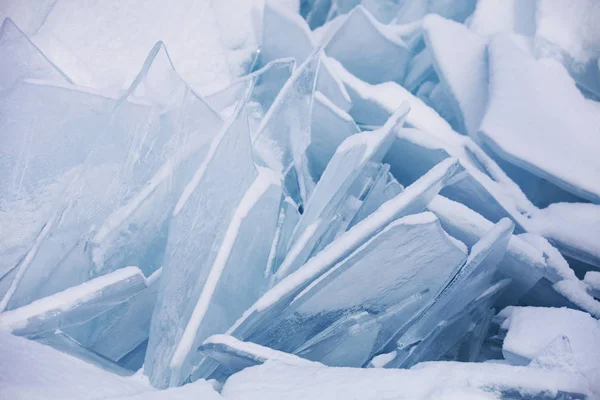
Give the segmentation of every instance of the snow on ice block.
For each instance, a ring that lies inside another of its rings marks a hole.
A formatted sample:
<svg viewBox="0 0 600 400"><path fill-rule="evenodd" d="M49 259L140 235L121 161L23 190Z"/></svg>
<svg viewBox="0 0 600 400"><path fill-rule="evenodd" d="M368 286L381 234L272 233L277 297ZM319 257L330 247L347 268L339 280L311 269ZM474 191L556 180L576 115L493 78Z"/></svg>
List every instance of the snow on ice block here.
<svg viewBox="0 0 600 400"><path fill-rule="evenodd" d="M334 58L343 64L346 69L361 79L372 84L376 84L388 81L401 81L404 77L409 58L409 49L405 42L377 20L361 5L352 10L348 16L326 44L325 49L327 55Z"/></svg>
<svg viewBox="0 0 600 400"><path fill-rule="evenodd" d="M225 384L221 393L224 398L251 397L258 397L265 400L296 399L309 399L330 400L344 398L362 400L388 398L407 400L446 399L476 399L487 400L498 399L502 394L506 394L507 398L520 399L544 398L557 400L569 395L574 399L585 399L589 392L585 381L578 376L560 371L551 371L534 368L496 364L445 362L423 363L409 370L396 370L341 368L329 367L309 368L283 365L276 362L268 362L262 365L246 369L230 378Z"/></svg>
<svg viewBox="0 0 600 400"><path fill-rule="evenodd" d="M428 14L438 14L445 18L451 19L461 23L470 16L475 8L476 4L476 0L416 0L405 2L392 21L392 23L403 24L419 21L423 19Z"/></svg>
<svg viewBox="0 0 600 400"><path fill-rule="evenodd" d="M35 336L47 334L56 330L83 323L116 306L126 301L142 290L147 287L146 279L138 267L127 267L70 288L50 296L42 298L22 307L0 313L0 329L24 336Z"/></svg>
<svg viewBox="0 0 600 400"><path fill-rule="evenodd" d="M261 162L283 177L285 190L299 206L307 202L314 185L308 169L306 150L310 144L311 118L316 79L320 63L321 51L317 50L301 65L294 72L292 76L286 83L274 101L273 105L262 120L252 144L254 150Z"/></svg>
<svg viewBox="0 0 600 400"><path fill-rule="evenodd" d="M458 167L457 160L449 159L440 163L419 180L397 196L380 206L378 210L343 234L323 250L318 253L299 269L282 280L252 305L227 333L240 339L244 340L267 324L275 321L280 312L288 306L294 298L312 282L347 257L368 240L397 218L422 211L443 186L453 177Z"/></svg>
<svg viewBox="0 0 600 400"><path fill-rule="evenodd" d="M198 350L205 355L213 359L227 369L228 375L236 373L248 367L262 364L268 361L280 363L284 365L288 365L304 367L315 367L322 366L322 364L304 359L295 355L279 351L250 342L241 341L231 336L219 334L207 338Z"/></svg>
<svg viewBox="0 0 600 400"><path fill-rule="evenodd" d="M147 340L149 335L151 317L155 306L162 268L147 278L147 287L138 292L126 301L79 325L60 329L66 334L81 345L111 360L118 362L130 352Z"/></svg>
<svg viewBox="0 0 600 400"><path fill-rule="evenodd" d="M506 250L514 225L509 219L503 219L485 234L478 242L473 245L466 261L456 272L446 286L442 288L425 311L410 322L405 325L404 332L397 338L398 353L393 365L406 367L415 364L416 362L434 360L444 353L437 354L435 358L415 358L414 346L425 339L436 327L442 321L447 321L462 313L467 307L471 303L485 292L492 285L499 262L504 258ZM399 360L401 354L412 359L407 366L407 360ZM458 337L462 337L466 332L458 330ZM432 351L424 351L429 356L433 356ZM468 324L462 327L468 328Z"/></svg>
<svg viewBox="0 0 600 400"><path fill-rule="evenodd" d="M324 238L338 214L344 211L345 203L349 197L353 196L358 200L365 187L364 182L369 182L378 171L369 167L370 163L378 163L387 151L393 139L395 130L402 125L405 116L408 111L408 107L405 103L388 121L384 127L372 132L364 132L347 138L336 150L323 175L314 189L311 199L305 207L305 211L300 219L290 243L290 249L277 274L277 279L280 280L301 266L311 255L318 242L322 242L321 249L329 242L323 242ZM350 215L347 222L349 224L355 215Z"/></svg>
<svg viewBox="0 0 600 400"><path fill-rule="evenodd" d="M314 97L311 127L311 143L307 149L307 153L310 172L312 177L315 182L319 181L327 165L335 153L338 146L348 137L361 131L360 130L350 115L338 107L330 100L321 93L317 91Z"/></svg>
<svg viewBox="0 0 600 400"><path fill-rule="evenodd" d="M166 231L174 203L175 192L183 190L183 183L204 157L210 140L222 123L217 114L209 108L202 99L194 95L173 69L171 61L162 43L157 43L130 89L117 103L109 118L95 126L88 125L88 120L82 129L90 130L96 139L92 141L94 150L86 159L65 192L56 216L45 227L48 231L38 244L31 248L28 255L19 266L14 292L7 303L10 309L127 265L139 265L147 276L160 267L166 241Z"/></svg>
<svg viewBox="0 0 600 400"><path fill-rule="evenodd" d="M600 359L600 323L595 319L585 312L564 308L512 307L508 307L499 314L506 319L502 322L501 329L507 331L503 344L502 350L504 357L512 363L518 365L525 365L538 356L558 337L566 336L569 341L576 367L589 381L596 390L600 389L600 371L598 363Z"/></svg>
<svg viewBox="0 0 600 400"><path fill-rule="evenodd" d="M141 380L123 377L109 372L71 356L60 352L50 347L5 333L0 333L0 351L2 355L0 362L0 398L29 400L33 399L80 400L104 398L130 395L142 392L152 391L152 388Z"/></svg>
<svg viewBox="0 0 600 400"><path fill-rule="evenodd" d="M463 25L436 15L430 15L425 18L423 23L425 42L432 55L433 63L442 86L449 96L460 124L458 130L475 138L486 108L488 84L487 41L471 31Z"/></svg>
<svg viewBox="0 0 600 400"><path fill-rule="evenodd" d="M188 183L174 208L169 234L157 303L152 320L145 370L154 386L163 387L180 385L190 373L190 351L196 336L195 325L205 315L238 234L242 222L254 204L269 187L264 174L258 174L253 163L245 102L241 102L233 117L212 141L207 155ZM250 286L247 290L256 291L261 289ZM251 267L264 269L266 262L262 265ZM277 213L277 205L272 212Z"/></svg>
<svg viewBox="0 0 600 400"><path fill-rule="evenodd" d="M499 33L514 33L526 36L534 36L536 25L535 16L537 4L537 0L479 0L477 4L476 8L470 20L467 24L472 31L484 37L490 37Z"/></svg>
<svg viewBox="0 0 600 400"><path fill-rule="evenodd" d="M72 83L70 79L49 60L35 45L17 26L10 18L5 18L0 29L0 71L2 71L0 78L0 91L4 90L13 85L16 81L24 79L35 79L58 83Z"/></svg>
<svg viewBox="0 0 600 400"><path fill-rule="evenodd" d="M600 205L585 203L556 203L534 213L530 221L530 230L542 235L554 244L563 254L600 269Z"/></svg>
<svg viewBox="0 0 600 400"><path fill-rule="evenodd" d="M432 212L407 216L392 222L353 253L312 283L298 295L276 321L250 336L249 340L288 352L294 351L322 330L346 314L365 311L375 315L384 312L392 307L405 301L412 303L395 314L391 322L406 320L429 302L456 273L466 257L466 249L463 244L449 237L442 229ZM387 343L392 337L377 338L379 332L373 331L371 341L363 339L363 343L345 355L346 360L350 359L353 352L363 351L360 346L380 346ZM380 348L366 348L366 357ZM362 358L357 365L346 365L360 367L369 358ZM420 294L418 302L410 302L411 297ZM319 355L312 353L311 359L321 360Z"/></svg>
<svg viewBox="0 0 600 400"><path fill-rule="evenodd" d="M187 400L191 399L214 400L222 400L222 398L211 383L203 380L184 385L186 386L171 388L164 390L151 390L129 395L115 397L111 397L110 400Z"/></svg>
<svg viewBox="0 0 600 400"><path fill-rule="evenodd" d="M591 103L583 97L563 67L554 60L536 60L508 36L501 36L492 40L489 45L490 83L488 106L480 128L480 137L498 156L540 177L548 180L568 191L594 202L600 202L600 182L592 177L600 175L600 165L595 147L588 144L597 142L597 128L600 124L600 115ZM564 110L575 110L571 114Z"/></svg>

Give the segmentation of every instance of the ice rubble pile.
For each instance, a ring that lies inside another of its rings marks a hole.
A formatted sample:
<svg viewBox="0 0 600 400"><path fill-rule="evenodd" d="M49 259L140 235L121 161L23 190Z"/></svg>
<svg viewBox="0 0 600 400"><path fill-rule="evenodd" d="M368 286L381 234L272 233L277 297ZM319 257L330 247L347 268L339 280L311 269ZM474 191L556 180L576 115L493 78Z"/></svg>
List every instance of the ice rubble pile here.
<svg viewBox="0 0 600 400"><path fill-rule="evenodd" d="M115 4L108 16L127 33L119 47L94 19L101 6L57 1L27 15L14 1L3 2L0 55L0 329L48 345L94 365L82 364L53 350L2 334L0 345L16 359L35 351L48 361L28 357L21 375L0 361L8 397L27 396L15 382L50 373L49 363L79 370L90 383L95 373L115 390L103 396L161 396L128 376L141 367L153 386L176 396L291 398L297 392L312 398L335 397L339 389L366 399L382 394L360 386L362 379L411 399L450 396L468 388L479 398L592 398L600 392L600 307L600 28L600 4L593 0L480 1L303 0L298 14L270 0L254 12L257 43L223 31L198 42L200 21L184 7L165 10L155 1L134 18L153 33L140 36L126 5ZM152 43L164 39L177 56L172 59L164 42L155 43L136 75L131 66ZM150 23L164 11L183 31ZM218 394L203 379L227 381ZM204 22L217 26L218 5ZM74 398L95 398L70 386ZM454 382L430 383L451 373ZM68 15L75 18L68 29L61 24Z"/></svg>

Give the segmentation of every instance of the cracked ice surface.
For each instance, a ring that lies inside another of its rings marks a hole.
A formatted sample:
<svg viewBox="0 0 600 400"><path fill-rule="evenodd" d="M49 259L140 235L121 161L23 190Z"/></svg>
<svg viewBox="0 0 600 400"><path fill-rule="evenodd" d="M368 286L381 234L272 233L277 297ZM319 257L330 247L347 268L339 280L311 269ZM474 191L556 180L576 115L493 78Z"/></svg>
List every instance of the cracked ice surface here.
<svg viewBox="0 0 600 400"><path fill-rule="evenodd" d="M0 355L0 399L335 399L341 396L362 399L594 399L600 397L600 203L599 171L600 129L600 8L595 0L222 0L139 1L7 0L0 2Z"/></svg>

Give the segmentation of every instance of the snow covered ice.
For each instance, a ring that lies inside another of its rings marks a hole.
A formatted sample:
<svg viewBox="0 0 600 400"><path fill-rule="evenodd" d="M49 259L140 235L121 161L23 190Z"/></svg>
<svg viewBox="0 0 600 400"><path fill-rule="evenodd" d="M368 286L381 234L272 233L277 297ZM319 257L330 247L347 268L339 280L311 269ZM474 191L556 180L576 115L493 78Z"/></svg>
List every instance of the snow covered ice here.
<svg viewBox="0 0 600 400"><path fill-rule="evenodd" d="M3 0L0 11L0 399L207 399L211 400L300 399L599 399L600 390L600 2L593 0L159 0L139 1Z"/></svg>

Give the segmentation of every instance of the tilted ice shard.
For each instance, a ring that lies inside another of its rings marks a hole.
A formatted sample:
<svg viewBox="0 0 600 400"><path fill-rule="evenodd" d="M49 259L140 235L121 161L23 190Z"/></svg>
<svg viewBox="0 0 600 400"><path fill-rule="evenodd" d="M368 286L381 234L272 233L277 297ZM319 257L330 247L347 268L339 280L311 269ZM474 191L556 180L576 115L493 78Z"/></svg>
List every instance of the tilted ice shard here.
<svg viewBox="0 0 600 400"><path fill-rule="evenodd" d="M600 185L597 179L591 178L600 174L600 165L594 147L581 144L597 141L597 127L600 123L600 117L592 104L585 99L561 65L551 60L536 60L508 36L500 36L491 41L489 47L490 73L490 88L488 105L480 130L481 139L500 157L579 196L595 202L600 201ZM577 110L573 113L565 113L566 109ZM563 154L576 155L575 160ZM549 135L554 139L545 140ZM548 115L554 116L549 120Z"/></svg>
<svg viewBox="0 0 600 400"><path fill-rule="evenodd" d="M280 92L258 128L257 134L253 140L253 149L259 157L261 162L272 169L283 177L286 192L299 205L306 203L314 185L308 169L306 150L310 144L311 116L315 84L320 62L320 51L317 50L299 67L295 71Z"/></svg>
<svg viewBox="0 0 600 400"><path fill-rule="evenodd" d="M163 44L158 43L149 55L148 59L129 91L119 100L110 117L93 126L86 120L84 127L95 135L94 148L70 183L56 216L46 227L48 232L38 245L34 245L20 266L7 307L12 308L25 304L34 299L50 294L127 265L138 265L148 275L160 267L166 240L168 222L173 204L172 192L182 190L182 182L191 176L190 171L198 165L204 156L210 139L221 124L221 120L202 99L194 95L173 69Z"/></svg>
<svg viewBox="0 0 600 400"><path fill-rule="evenodd" d="M162 268L147 278L147 287L135 294L125 302L113 307L94 318L82 324L68 328L60 329L66 334L83 346L111 360L117 362L147 340L149 335L151 317L155 306Z"/></svg>
<svg viewBox="0 0 600 400"><path fill-rule="evenodd" d="M468 332L473 321L478 321L488 313L493 304L504 288L510 283L509 278L496 283L491 286L484 292L467 304L459 312L439 321L427 335L415 343L400 343L393 360L386 364L386 368L397 368L410 367L422 361L426 361L431 360L436 361L440 359L461 340L462 337Z"/></svg>
<svg viewBox="0 0 600 400"><path fill-rule="evenodd" d="M238 372L247 367L261 364L268 361L289 365L299 366L308 368L322 366L322 364L304 359L300 357L287 353L279 351L250 342L244 342L228 335L217 334L206 339L199 348L200 352L218 362L227 369L228 375Z"/></svg>
<svg viewBox="0 0 600 400"><path fill-rule="evenodd" d="M138 267L127 267L114 272L67 289L55 294L35 301L23 307L3 312L0 316L0 329L9 331L18 335L43 335L65 327L80 324L93 318L105 311L126 301L146 287L146 279Z"/></svg>
<svg viewBox="0 0 600 400"><path fill-rule="evenodd" d="M450 282L444 287L426 310L409 324L399 336L397 341L398 349L394 364L400 366L407 366L404 361L399 360L404 356L408 357L416 343L425 339L435 328L440 321L449 320L460 313L473 301L487 290L492 284L498 264L504 256L514 226L510 220L503 219L472 247L468 258L452 278ZM430 361L436 359L430 358L416 361ZM466 332L458 333L459 337Z"/></svg>
<svg viewBox="0 0 600 400"><path fill-rule="evenodd" d="M17 26L10 18L5 18L0 29L0 71L2 71L0 78L0 91L8 88L14 84L17 80L28 79L37 79L57 83L71 83L71 80L46 57L43 53Z"/></svg>
<svg viewBox="0 0 600 400"><path fill-rule="evenodd" d="M211 297L220 288L222 273L229 273L232 266L228 260L233 248L237 246L237 237L247 215L253 215L255 204L264 207L266 203L255 203L265 195L271 199L274 183L270 172L257 173L252 156L245 101L238 105L236 113L213 141L208 154L186 187L176 204L170 229L158 299L151 326L150 339L145 365L146 372L155 386L162 387L181 384L191 372L191 351L197 336L197 329L211 303ZM263 264L248 266L248 272L258 271L262 279L266 266L266 256ZM247 287L250 305L253 294L258 297L260 289L253 279L254 284ZM273 215L272 228L274 232L280 198L276 198L276 203L271 208ZM266 251L267 257L272 238L266 233L263 239L268 240ZM269 223L265 223L263 229L269 229ZM233 313L229 316L235 320L237 316ZM235 281L245 286L246 281ZM235 303L229 305L235 307Z"/></svg>
<svg viewBox="0 0 600 400"><path fill-rule="evenodd" d="M385 126L376 131L366 132L349 137L338 147L316 187L295 230L290 243L290 249L277 274L277 279L280 280L294 271L308 260L319 240L321 240L336 216L344 206L344 202L350 195L358 198L364 186L363 182L369 177L369 173L366 169L369 163L378 163L387 151L393 139L395 130L401 125L409 107L406 105L389 119ZM361 174L366 174L360 181ZM354 216L350 216L349 224ZM325 242L322 247L329 243Z"/></svg>
<svg viewBox="0 0 600 400"><path fill-rule="evenodd" d="M348 231L343 234L299 269L281 281L259 299L255 304L251 306L228 332L239 339L245 339L263 325L275 320L280 312L287 307L296 296L312 282L360 247L363 243L383 229L391 222L400 217L422 211L443 186L454 177L458 164L456 160L451 159L441 162L418 181L394 198L385 203L375 212Z"/></svg>
<svg viewBox="0 0 600 400"><path fill-rule="evenodd" d="M284 351L294 351L322 330L344 315L364 311L374 315L389 312L390 308L405 301L413 303L401 309L391 320L396 323L407 318L430 301L433 297L454 275L466 257L466 248L446 235L433 214L425 213L404 217L393 222L362 245L348 257L314 281L296 297L277 319L253 334L249 339ZM363 344L368 348L355 347L345 358L346 362L352 361L353 352L366 352L366 356L353 359L361 361L351 366L360 367L376 349L379 330L362 330L370 339ZM410 297L421 294L418 302L410 302ZM391 337L378 339L385 344ZM331 359L340 363L344 364L343 360ZM322 360L313 353L314 359ZM381 325L391 321L380 321Z"/></svg>
<svg viewBox="0 0 600 400"><path fill-rule="evenodd" d="M402 39L392 34L387 30L387 26L380 23L362 6L357 6L349 15L324 47L327 55L334 58L343 64L346 69L364 81L374 84L390 81L401 81L404 77L405 72L409 57L409 49ZM364 49L359 53L355 51L357 47Z"/></svg>
<svg viewBox="0 0 600 400"><path fill-rule="evenodd" d="M422 87L426 82L430 81L431 84L438 79L433 64L433 57L432 52L429 48L425 48L412 57L408 65L405 79L402 86L412 93L414 93Z"/></svg>
<svg viewBox="0 0 600 400"><path fill-rule="evenodd" d="M269 282L269 288L274 283L276 274L288 251L291 239L296 226L299 221L301 216L298 210L298 207L289 196L281 201L277 225L265 272L265 276Z"/></svg>
<svg viewBox="0 0 600 400"><path fill-rule="evenodd" d="M433 63L443 88L449 94L461 125L457 130L475 138L487 104L488 75L486 47L487 49L487 41L469 30L463 25L436 15L429 15L424 20L424 37L433 59ZM469 71L469 78L465 80L465 71Z"/></svg>
<svg viewBox="0 0 600 400"><path fill-rule="evenodd" d="M311 143L307 150L308 159L310 172L315 182L318 182L322 174L335 152L338 146L348 137L361 131L360 130L350 115L338 107L321 93L316 91L313 104L311 130Z"/></svg>

